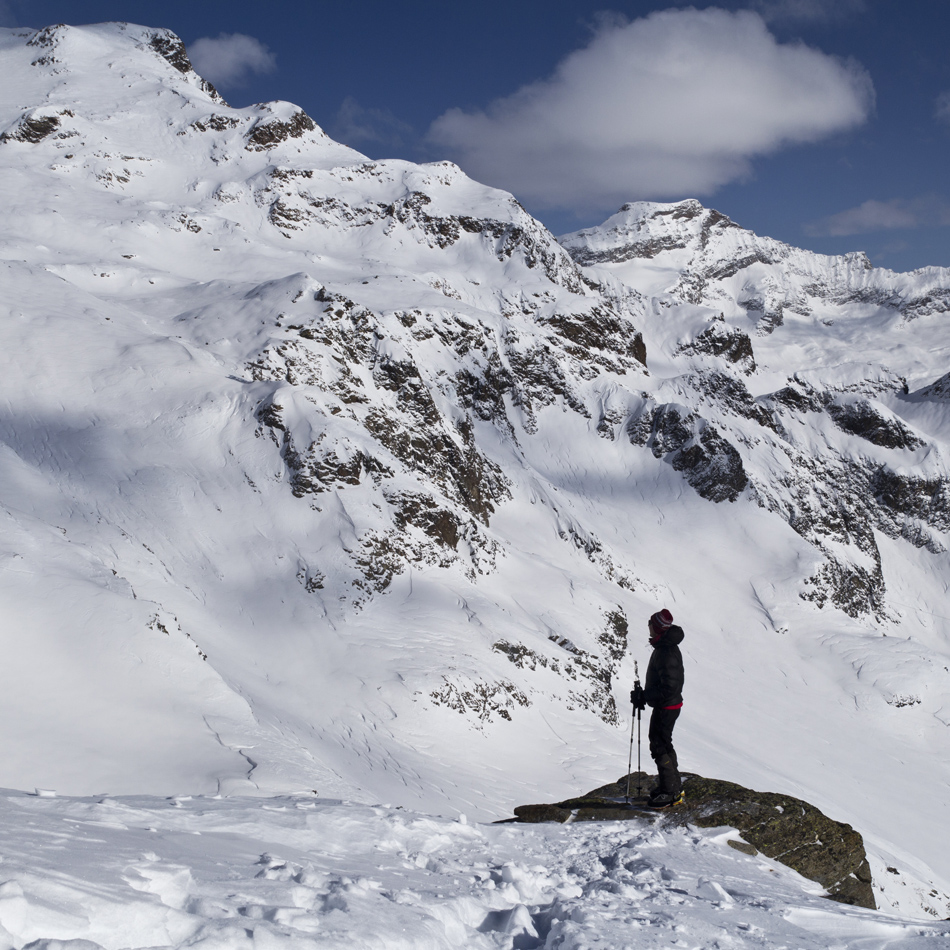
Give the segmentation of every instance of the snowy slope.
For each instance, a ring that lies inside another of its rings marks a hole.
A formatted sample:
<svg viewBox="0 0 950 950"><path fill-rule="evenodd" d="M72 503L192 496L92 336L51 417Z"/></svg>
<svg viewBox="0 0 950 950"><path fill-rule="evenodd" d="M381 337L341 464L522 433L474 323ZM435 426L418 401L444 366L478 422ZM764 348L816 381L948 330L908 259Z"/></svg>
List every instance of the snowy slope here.
<svg viewBox="0 0 950 950"><path fill-rule="evenodd" d="M165 31L113 24L0 33L0 191L6 213L0 226L0 346L5 356L0 405L0 621L4 647L2 784L77 794L302 793L499 818L518 802L557 798L613 779L627 759L626 697L650 612L667 605L687 630L687 706L677 736L686 768L804 797L866 835L878 884L893 865L912 883L881 898L906 913L950 915L950 864L936 829L946 828L948 671L946 394L932 384L947 370L943 314L950 274L935 269L904 276L873 270L859 257L823 258L754 236L695 203L630 206L602 227L557 241L507 194L476 184L450 163L374 162L330 140L298 108L281 102L233 110L191 70L178 39Z"/></svg>
<svg viewBox="0 0 950 950"><path fill-rule="evenodd" d="M697 946L826 948L852 946L873 950L896 947L925 950L945 943L950 924L910 920L827 901L815 885L774 861L740 853L726 843L741 840L726 829L690 831L623 822L564 825L475 825L464 818L436 818L387 806L363 806L310 798L119 798L53 799L8 793L0 798L0 833L5 881L0 887L0 947L51 950L142 947L254 950L339 948L435 950L459 947L564 950Z"/></svg>

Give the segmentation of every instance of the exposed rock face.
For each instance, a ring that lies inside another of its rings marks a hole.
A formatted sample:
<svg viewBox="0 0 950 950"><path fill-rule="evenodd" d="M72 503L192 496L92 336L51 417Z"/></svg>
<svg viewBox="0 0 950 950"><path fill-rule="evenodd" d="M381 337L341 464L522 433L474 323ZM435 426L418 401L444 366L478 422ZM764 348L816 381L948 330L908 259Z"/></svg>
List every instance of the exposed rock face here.
<svg viewBox="0 0 950 950"><path fill-rule="evenodd" d="M680 352L687 354L705 354L721 357L730 363L736 364L747 375L753 373L756 367L752 345L749 335L736 328L730 327L722 321L716 321L703 330L692 342L684 345Z"/></svg>
<svg viewBox="0 0 950 950"><path fill-rule="evenodd" d="M13 127L0 134L0 143L13 142L21 142L36 144L54 133L60 128L62 117L74 117L74 113L69 109L53 112L47 109L35 109L25 113Z"/></svg>
<svg viewBox="0 0 950 950"><path fill-rule="evenodd" d="M647 446L656 458L668 461L676 471L683 473L691 486L703 497L714 502L735 501L749 484L739 452L706 420L674 404L666 404L643 412L632 420L627 429L632 444Z"/></svg>
<svg viewBox="0 0 950 950"><path fill-rule="evenodd" d="M659 812L646 808L645 798L633 799L631 806L624 803L629 780L624 775L616 783L596 789L584 796L555 804L518 806L515 810L516 820L523 822L606 820L661 821L668 824L689 824L705 827L731 826L740 831L743 841L729 842L739 850L754 854L759 851L824 886L830 898L839 902L875 909L876 904L872 888L872 877L861 835L848 824L832 820L807 802L782 794L753 791L733 783L684 774L685 803ZM655 777L640 773L630 775L631 795L637 787L648 788L655 783Z"/></svg>
<svg viewBox="0 0 950 950"><path fill-rule="evenodd" d="M178 36L167 30L155 31L149 42L149 46L177 70L184 74L191 73L193 69L184 44Z"/></svg>
<svg viewBox="0 0 950 950"><path fill-rule="evenodd" d="M308 132L313 132L317 127L313 120L302 110L297 110L287 119L276 118L259 120L248 134L246 148L249 150L262 151L272 148L276 145L291 138L300 138Z"/></svg>
<svg viewBox="0 0 950 950"><path fill-rule="evenodd" d="M683 366L683 375L668 379L629 411L626 436L680 473L702 497L716 504L748 499L779 516L823 555L823 564L804 580L799 596L819 605L834 605L852 616L886 617L886 583L875 531L936 553L946 549L946 497L950 491L950 471L934 441L905 418L910 402L943 398L949 388L942 379L908 396L907 380L880 364L845 363L823 376L791 374L783 387L751 396L764 361L776 365L786 331L776 332L786 321L831 328L859 308L876 308L896 325L939 312L947 295L948 274L935 268L916 277L874 270L862 254L831 258L802 251L752 233L692 200L670 205L630 203L601 226L561 237L561 242L599 285L614 288L618 280L636 289L636 261L650 261L650 281L668 267L666 296L655 298L651 308L660 320L673 315L691 329L669 348L669 356ZM844 360L853 360L851 343L841 348ZM760 338L753 353L752 337L745 326ZM925 459L925 473L913 471Z"/></svg>
<svg viewBox="0 0 950 950"><path fill-rule="evenodd" d="M950 397L950 373L944 375L928 386L923 387L912 395L917 399L934 399L938 400Z"/></svg>

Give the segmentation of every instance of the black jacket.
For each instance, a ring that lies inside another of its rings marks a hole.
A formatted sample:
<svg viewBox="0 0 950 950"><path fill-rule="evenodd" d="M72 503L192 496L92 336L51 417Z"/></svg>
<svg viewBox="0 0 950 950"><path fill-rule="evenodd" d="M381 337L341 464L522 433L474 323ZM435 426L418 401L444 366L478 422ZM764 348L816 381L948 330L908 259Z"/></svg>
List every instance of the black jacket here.
<svg viewBox="0 0 950 950"><path fill-rule="evenodd" d="M683 702L682 691L684 680L684 670L682 657L679 647L685 636L681 627L673 624L663 635L655 645L647 667L644 688L644 699L649 706L662 708L679 705Z"/></svg>

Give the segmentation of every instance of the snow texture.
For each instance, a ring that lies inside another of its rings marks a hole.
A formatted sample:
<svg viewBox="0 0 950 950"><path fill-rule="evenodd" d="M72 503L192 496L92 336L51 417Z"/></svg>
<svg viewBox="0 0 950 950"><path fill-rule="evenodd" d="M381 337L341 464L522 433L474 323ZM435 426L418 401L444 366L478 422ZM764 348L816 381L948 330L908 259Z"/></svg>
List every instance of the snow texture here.
<svg viewBox="0 0 950 950"><path fill-rule="evenodd" d="M443 948L581 950L687 946L813 950L850 946L930 950L947 940L950 924L905 920L889 914L837 905L821 897L820 888L773 860L745 855L728 844L742 842L727 829L668 830L645 823L606 822L566 825L475 825L465 819L436 818L387 806L352 805L313 797L247 798L42 798L9 792L0 798L0 835L4 856L0 889L0 947L40 950L90 950L129 947L253 950L339 948L439 950Z"/></svg>

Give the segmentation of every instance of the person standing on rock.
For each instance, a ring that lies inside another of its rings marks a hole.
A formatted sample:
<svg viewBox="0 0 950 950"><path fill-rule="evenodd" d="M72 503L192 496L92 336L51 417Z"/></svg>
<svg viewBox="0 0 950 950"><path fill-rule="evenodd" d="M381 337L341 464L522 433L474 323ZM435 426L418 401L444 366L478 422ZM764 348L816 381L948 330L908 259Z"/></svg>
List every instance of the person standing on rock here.
<svg viewBox="0 0 950 950"><path fill-rule="evenodd" d="M650 751L658 769L658 784L651 792L648 803L653 807L666 807L682 801L682 786L677 757L672 741L673 730L683 705L684 666L679 646L685 635L681 627L674 625L672 614L665 608L651 615L648 623L649 641L654 650L647 666L644 688L640 691L634 690L630 697L634 707L641 710L649 705L652 709L649 727L649 739Z"/></svg>

